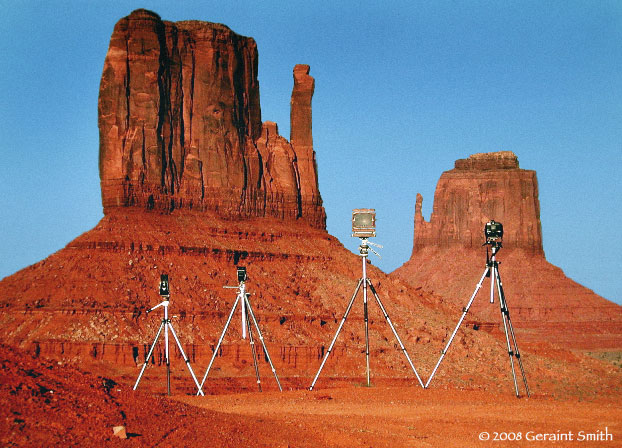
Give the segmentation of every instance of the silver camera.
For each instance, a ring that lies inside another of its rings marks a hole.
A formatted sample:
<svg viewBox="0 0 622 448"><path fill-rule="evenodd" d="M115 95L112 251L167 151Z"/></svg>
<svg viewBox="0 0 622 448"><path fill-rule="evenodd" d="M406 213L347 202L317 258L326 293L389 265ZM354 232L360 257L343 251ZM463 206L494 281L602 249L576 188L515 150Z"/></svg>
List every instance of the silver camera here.
<svg viewBox="0 0 622 448"><path fill-rule="evenodd" d="M352 213L352 237L367 238L376 236L375 230L376 226L376 216L375 209L354 209Z"/></svg>

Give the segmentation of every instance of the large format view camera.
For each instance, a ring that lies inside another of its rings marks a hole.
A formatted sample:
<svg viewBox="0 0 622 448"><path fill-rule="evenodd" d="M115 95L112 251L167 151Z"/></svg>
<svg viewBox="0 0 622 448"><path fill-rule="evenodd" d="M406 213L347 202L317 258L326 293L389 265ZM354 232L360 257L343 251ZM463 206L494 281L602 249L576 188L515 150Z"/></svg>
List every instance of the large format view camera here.
<svg viewBox="0 0 622 448"><path fill-rule="evenodd" d="M367 238L376 236L375 230L376 224L375 226L376 216L375 209L354 209L352 213L352 237Z"/></svg>
<svg viewBox="0 0 622 448"><path fill-rule="evenodd" d="M486 244L490 244L502 241L503 235L503 225L499 222L492 220L485 224L484 232L486 240Z"/></svg>

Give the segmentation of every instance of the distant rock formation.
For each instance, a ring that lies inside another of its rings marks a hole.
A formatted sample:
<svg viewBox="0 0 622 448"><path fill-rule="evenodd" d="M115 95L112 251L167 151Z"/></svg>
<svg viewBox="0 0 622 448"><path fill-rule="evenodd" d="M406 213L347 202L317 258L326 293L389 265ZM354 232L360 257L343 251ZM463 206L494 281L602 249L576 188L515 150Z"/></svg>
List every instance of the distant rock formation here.
<svg viewBox="0 0 622 448"><path fill-rule="evenodd" d="M467 159L456 160L454 169L443 173L437 185L434 200L433 211L429 222L425 221L422 215L422 196L418 193L415 208L415 235L413 247L413 254L425 247L431 246L440 247L460 246L469 248L478 247L483 243L483 229L486 222L493 219L502 223L504 227L504 245L508 248L521 248L534 253L543 254L542 239L538 193L538 185L535 171L519 169L518 159L514 153L506 151L472 155Z"/></svg>
<svg viewBox="0 0 622 448"><path fill-rule="evenodd" d="M519 341L560 343L574 348L599 349L619 347L622 342L622 308L566 277L562 270L546 261L543 250L538 189L535 171L519 169L518 158L511 152L504 151L486 154L477 154L455 162L455 168L442 174L436 188L430 223L425 221L421 213L422 197L418 193L415 207L414 242L411 258L390 275L400 277L413 285L442 296L456 307L456 319L466 304L485 268L486 249L482 247L485 223L493 218L504 225L503 248L498 257L503 283L512 317L519 335ZM489 291L486 287L481 289L468 317L470 323L478 328L485 322L500 323L498 303L489 304Z"/></svg>
<svg viewBox="0 0 622 448"><path fill-rule="evenodd" d="M118 207L135 207L169 212L175 209L209 210L227 218L271 216L305 221L317 228L325 228L325 215L318 186L311 133L311 97L313 93L313 78L308 75L309 66L296 66L294 70L295 85L292 95L292 135L296 134L296 144L290 146L291 152L285 159L270 153L257 140L265 140L265 128L262 124L257 75L258 58L255 40L236 34L224 25L197 21L167 22L154 13L146 10L136 10L116 24L104 65L99 97L100 173L104 214ZM288 179L278 179L283 172ZM294 181L288 177L293 171Z"/></svg>

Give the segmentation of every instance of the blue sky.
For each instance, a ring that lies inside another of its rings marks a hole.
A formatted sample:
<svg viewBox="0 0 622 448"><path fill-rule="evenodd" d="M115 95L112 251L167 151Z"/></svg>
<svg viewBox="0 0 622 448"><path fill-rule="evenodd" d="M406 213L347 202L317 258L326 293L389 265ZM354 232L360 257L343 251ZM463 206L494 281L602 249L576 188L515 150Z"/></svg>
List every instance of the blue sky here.
<svg viewBox="0 0 622 448"><path fill-rule="evenodd" d="M259 77L263 120L277 121L281 134L289 137L289 108L294 64L309 64L317 85L313 102L313 131L321 191L328 217L328 230L354 251L359 241L350 237L351 209L374 206L378 215L378 242L386 246L373 262L389 273L407 260L412 248L414 203L417 191L424 196L424 216L429 220L435 187L441 172L453 168L454 160L479 152L510 150L517 154L522 168L537 170L546 258L562 268L567 275L611 300L622 303L621 185L622 153L622 3L618 1L407 1L401 2L93 1L33 2L0 0L0 53L3 57L0 72L0 214L3 244L0 259L0 277L4 277L57 251L78 235L92 228L102 216L98 171L97 97L104 59L115 22L139 7L147 8L172 21L192 19L224 23L238 33L255 38L259 49Z"/></svg>

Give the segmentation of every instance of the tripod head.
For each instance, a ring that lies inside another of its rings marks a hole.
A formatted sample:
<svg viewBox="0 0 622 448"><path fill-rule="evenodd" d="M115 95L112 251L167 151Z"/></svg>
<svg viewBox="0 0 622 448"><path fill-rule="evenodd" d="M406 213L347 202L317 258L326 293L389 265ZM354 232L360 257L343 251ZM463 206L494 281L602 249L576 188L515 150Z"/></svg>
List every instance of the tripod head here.
<svg viewBox="0 0 622 448"><path fill-rule="evenodd" d="M481 245L484 246L491 246L494 253L498 252L502 247L502 241L498 240L496 241L487 241Z"/></svg>
<svg viewBox="0 0 622 448"><path fill-rule="evenodd" d="M369 246L374 246L379 248L383 248L383 246L379 244L368 241L368 237L359 237L361 242L359 248L360 256L365 257L367 257L369 252L370 251L380 258L381 258L381 255L371 247Z"/></svg>
<svg viewBox="0 0 622 448"><path fill-rule="evenodd" d="M491 242L486 242L481 246L491 246L492 250L492 260L489 254L488 247L487 247L486 254L486 265L488 266L492 266L493 262L494 259L495 263L501 263L495 260L495 258L497 253L502 247L501 241L495 241Z"/></svg>
<svg viewBox="0 0 622 448"><path fill-rule="evenodd" d="M238 285L236 286L224 285L223 288L228 289L235 289L239 290L239 292L243 294L245 291L245 280L240 280Z"/></svg>
<svg viewBox="0 0 622 448"><path fill-rule="evenodd" d="M168 308L170 302L170 298L169 296L165 296L163 301L157 305L150 309L146 311L146 314L148 314L158 308L164 306L162 307Z"/></svg>

